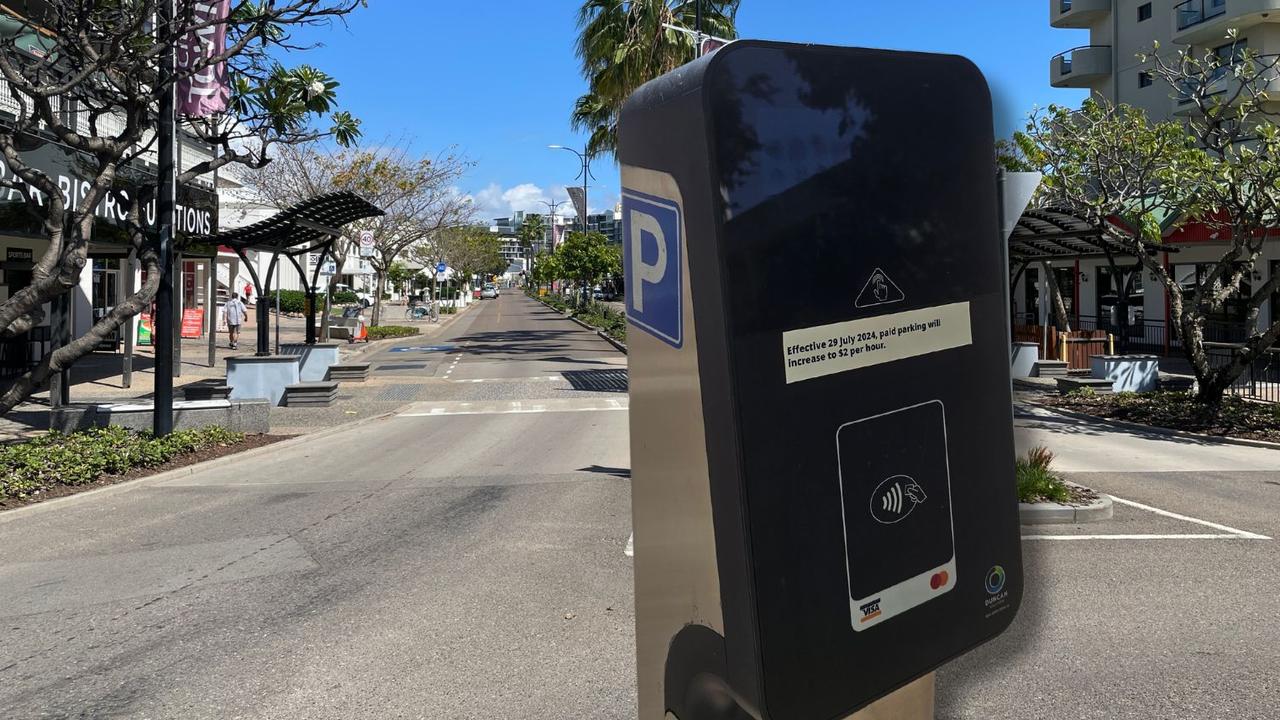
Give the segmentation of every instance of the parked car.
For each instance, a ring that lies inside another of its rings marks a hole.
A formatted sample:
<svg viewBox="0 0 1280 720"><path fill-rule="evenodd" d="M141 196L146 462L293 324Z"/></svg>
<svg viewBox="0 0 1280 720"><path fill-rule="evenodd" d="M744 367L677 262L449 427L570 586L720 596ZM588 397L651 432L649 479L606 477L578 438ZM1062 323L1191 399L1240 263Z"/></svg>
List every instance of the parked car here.
<svg viewBox="0 0 1280 720"><path fill-rule="evenodd" d="M599 301L609 301L613 300L615 296L612 290L600 287L601 286L594 286L592 293L592 299Z"/></svg>

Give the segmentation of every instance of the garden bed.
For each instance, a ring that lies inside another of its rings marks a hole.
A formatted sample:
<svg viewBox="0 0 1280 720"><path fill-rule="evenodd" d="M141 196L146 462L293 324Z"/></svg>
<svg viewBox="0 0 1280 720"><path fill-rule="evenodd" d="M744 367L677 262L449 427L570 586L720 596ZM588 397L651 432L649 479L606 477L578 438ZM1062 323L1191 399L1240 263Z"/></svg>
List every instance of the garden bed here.
<svg viewBox="0 0 1280 720"><path fill-rule="evenodd" d="M1041 397L1036 400L1047 406L1103 418L1174 430L1214 436L1280 442L1280 405L1253 402L1228 395L1216 409L1196 401L1193 396L1183 392L1169 391L1138 393L1097 394L1087 391L1078 391L1066 395Z"/></svg>
<svg viewBox="0 0 1280 720"><path fill-rule="evenodd" d="M119 483L268 445L291 437L279 435L247 435L218 428L178 431L163 439L156 439L147 434L134 433L118 427L92 429L67 435L52 433L24 442L0 447L0 511Z"/></svg>
<svg viewBox="0 0 1280 720"><path fill-rule="evenodd" d="M594 301L583 307L576 308L556 295L539 296L532 293L526 293L531 297L546 305L602 332L620 343L626 343L626 315Z"/></svg>

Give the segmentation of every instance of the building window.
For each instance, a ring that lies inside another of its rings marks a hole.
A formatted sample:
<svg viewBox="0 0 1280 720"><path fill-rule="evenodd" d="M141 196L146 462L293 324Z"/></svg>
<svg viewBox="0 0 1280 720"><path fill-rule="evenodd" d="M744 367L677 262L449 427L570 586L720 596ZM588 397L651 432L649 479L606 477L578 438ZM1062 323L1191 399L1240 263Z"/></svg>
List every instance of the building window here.
<svg viewBox="0 0 1280 720"><path fill-rule="evenodd" d="M1144 71L1138 73L1138 83L1139 87L1147 87L1153 85L1153 78L1152 73Z"/></svg>
<svg viewBox="0 0 1280 720"><path fill-rule="evenodd" d="M1152 17L1152 3L1148 2L1138 6L1138 23L1149 19Z"/></svg>

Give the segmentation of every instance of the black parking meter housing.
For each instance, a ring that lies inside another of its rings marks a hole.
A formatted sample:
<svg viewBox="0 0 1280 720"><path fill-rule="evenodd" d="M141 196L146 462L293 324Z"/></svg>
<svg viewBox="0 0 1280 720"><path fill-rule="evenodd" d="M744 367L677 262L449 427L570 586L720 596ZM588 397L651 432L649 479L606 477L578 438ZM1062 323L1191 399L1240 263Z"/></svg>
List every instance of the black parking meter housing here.
<svg viewBox="0 0 1280 720"><path fill-rule="evenodd" d="M620 121L626 295L629 319L638 660L641 717L695 720L701 687L718 687L747 716L794 720L844 717L993 637L1010 625L1022 595L1022 570L1015 484L1004 259L999 231L990 94L980 71L961 57L741 40L644 86L628 101Z"/></svg>

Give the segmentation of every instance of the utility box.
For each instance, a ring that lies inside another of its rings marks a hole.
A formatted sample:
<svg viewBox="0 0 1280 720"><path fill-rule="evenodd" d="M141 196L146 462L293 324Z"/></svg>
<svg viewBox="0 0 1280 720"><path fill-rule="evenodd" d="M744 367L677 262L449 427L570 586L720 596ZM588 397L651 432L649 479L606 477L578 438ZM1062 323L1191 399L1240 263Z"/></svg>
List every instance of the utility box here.
<svg viewBox="0 0 1280 720"><path fill-rule="evenodd" d="M1015 481L1003 237L999 231L990 94L977 68L960 57L740 40L646 85L628 100L619 122L629 359L639 702L641 720L725 718L820 719L843 718L1001 632L1012 621L1022 593L1022 572Z"/></svg>

